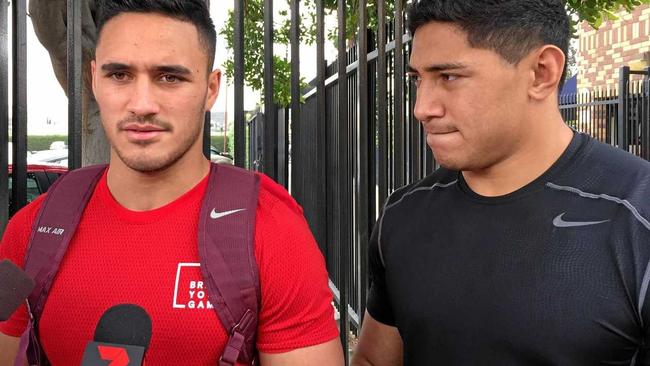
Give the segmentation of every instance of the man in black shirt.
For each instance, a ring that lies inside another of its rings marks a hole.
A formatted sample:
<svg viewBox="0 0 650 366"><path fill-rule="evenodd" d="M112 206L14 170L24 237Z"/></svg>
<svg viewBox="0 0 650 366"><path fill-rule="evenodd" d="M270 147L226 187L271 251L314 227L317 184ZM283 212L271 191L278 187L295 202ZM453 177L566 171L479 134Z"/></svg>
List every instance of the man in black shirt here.
<svg viewBox="0 0 650 366"><path fill-rule="evenodd" d="M557 105L558 90L564 77L566 51L571 33L563 0L422 0L409 9L410 32L414 35L409 69L418 86L415 114L427 133L427 143L443 167L420 182L399 189L388 199L372 235L370 246L371 287L361 335L352 365L650 365L650 163L570 129L563 121Z"/></svg>

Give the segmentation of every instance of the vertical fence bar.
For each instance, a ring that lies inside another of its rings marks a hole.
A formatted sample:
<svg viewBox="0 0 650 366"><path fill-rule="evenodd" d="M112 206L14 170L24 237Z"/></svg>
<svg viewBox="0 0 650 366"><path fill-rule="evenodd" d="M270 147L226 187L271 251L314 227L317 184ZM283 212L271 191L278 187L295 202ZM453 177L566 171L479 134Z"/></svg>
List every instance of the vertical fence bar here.
<svg viewBox="0 0 650 366"><path fill-rule="evenodd" d="M211 112L207 111L204 116L203 140L203 153L206 158L210 161L211 155ZM210 8L210 0L204 0L208 9Z"/></svg>
<svg viewBox="0 0 650 366"><path fill-rule="evenodd" d="M377 175L378 195L379 201L378 206L383 207L384 202L388 195L387 145L388 143L387 131L388 115L387 111L388 107L387 84L386 39L386 12L384 0L377 0L377 13L378 23L377 46L378 55L377 60L377 116L378 162Z"/></svg>
<svg viewBox="0 0 650 366"><path fill-rule="evenodd" d="M9 140L8 131L9 127L8 84L9 83L8 76L9 51L8 46L9 42L8 27L8 4L6 0L0 0L0 238L8 221L8 207L9 203L8 190L8 153L8 144Z"/></svg>
<svg viewBox="0 0 650 366"><path fill-rule="evenodd" d="M340 333L343 346L346 350L348 345L349 325L348 315L349 291L350 241L350 207L349 193L350 189L348 180L349 172L349 133L347 103L348 99L346 66L347 62L346 43L346 7L345 0L338 0L338 97L339 103L338 108L339 144L338 148L339 154L339 182L341 209L339 213L340 229L341 260L339 277L340 281ZM349 357L345 351L345 361L347 366Z"/></svg>
<svg viewBox="0 0 650 366"><path fill-rule="evenodd" d="M203 138L203 153L206 158L210 161L211 155L211 114L208 110L204 115Z"/></svg>
<svg viewBox="0 0 650 366"><path fill-rule="evenodd" d="M641 120L643 124L641 129L642 131L643 154L642 157L647 160L650 160L650 92L650 67L645 69L645 77L643 80L643 87L640 91L643 93L643 97L641 99L641 103L643 103L643 115Z"/></svg>
<svg viewBox="0 0 650 366"><path fill-rule="evenodd" d="M246 123L244 113L244 24L245 0L234 0L234 94L234 137L235 153L234 151L235 164L239 167L245 167L246 161L246 138L245 133Z"/></svg>
<svg viewBox="0 0 650 366"><path fill-rule="evenodd" d="M67 74L68 108L68 165L70 169L76 169L82 167L82 95L83 91L82 84L82 75L83 67L82 63L81 40L82 25L81 12L81 0L67 0Z"/></svg>
<svg viewBox="0 0 650 366"><path fill-rule="evenodd" d="M359 96L357 107L357 147L356 152L357 168L355 185L356 191L356 224L358 232L357 239L359 246L359 289L358 293L360 304L357 310L359 315L362 315L366 305L366 295L368 286L367 263L367 252L370 228L369 223L369 169L368 164L370 160L369 141L371 135L369 131L368 72L368 40L366 0L359 0L358 59L358 69L357 82Z"/></svg>
<svg viewBox="0 0 650 366"><path fill-rule="evenodd" d="M368 87L367 85L369 103L368 108L369 119L368 134L368 144L369 142L368 152L369 156L368 161L368 178L369 220L368 222L371 233L376 220L377 206L376 208L377 198L377 165L378 161L377 152L377 97L376 93L377 85L377 67L376 60L371 60L368 66ZM376 33L373 31L369 31L369 44L368 42L369 51L376 51ZM358 315L362 317L363 313Z"/></svg>
<svg viewBox="0 0 650 366"><path fill-rule="evenodd" d="M26 31L26 1L22 0L16 1L12 2L12 26L13 31L12 78L13 82L12 131L13 156L12 187L12 212L16 211L27 203L26 194L27 175L26 170L27 138L27 58Z"/></svg>
<svg viewBox="0 0 650 366"><path fill-rule="evenodd" d="M403 54L404 50L402 37L404 32L403 21L403 5L402 0L395 0L394 27L395 48L394 53L394 61L395 65L394 74L394 103L395 107L394 114L394 131L395 135L394 150L394 170L395 188L400 187L404 185L405 173L405 165L406 161L405 156L405 124L404 117L405 113L404 104L404 65Z"/></svg>
<svg viewBox="0 0 650 366"><path fill-rule="evenodd" d="M421 179L426 175L423 171L424 159L422 149L422 127L421 125L414 116L414 110L416 95L415 83L412 80L407 82L408 106L407 112L408 117L407 121L408 127L411 131L411 152L412 157L411 174L411 182L417 181ZM405 58L407 63L412 51L412 42L408 48L409 51Z"/></svg>
<svg viewBox="0 0 650 366"><path fill-rule="evenodd" d="M265 0L264 3L264 122L263 128L264 132L264 172L272 178L278 180L277 157L278 130L277 121L277 109L274 100L274 70L273 55L274 49L273 44L274 40L273 33L274 28L273 21L273 0Z"/></svg>
<svg viewBox="0 0 650 366"><path fill-rule="evenodd" d="M635 101L637 94L637 85L634 80L630 80L629 85L629 97L627 101L628 117L628 127L627 131L628 135L628 143L629 149L628 151L634 155L637 155L637 148L636 144L637 136L637 118L635 105Z"/></svg>
<svg viewBox="0 0 650 366"><path fill-rule="evenodd" d="M286 107L280 110L277 110L278 122L277 124L278 128L278 141L277 145L278 155L278 183L288 189L288 140L288 113Z"/></svg>
<svg viewBox="0 0 650 366"><path fill-rule="evenodd" d="M327 106L325 81L326 75L326 62L324 50L325 38L325 13L324 0L317 0L316 5L316 49L317 69L316 86L317 90L316 97L316 120L318 135L319 137L313 142L317 144L318 169L318 173L321 183L317 185L318 195L318 201L317 208L319 213L318 218L318 224L320 228L317 233L317 239L321 245L328 246L329 222L327 212L328 185L332 183L331 177L327 175L327 153L329 144L327 130L326 110ZM323 253L328 253L326 249Z"/></svg>
<svg viewBox="0 0 650 366"><path fill-rule="evenodd" d="M301 158L300 154L301 150L300 130L301 126L300 115L300 60L299 56L300 38L300 25L299 0L291 0L290 8L291 16L290 42L291 44L291 140L291 170L291 191L294 196L300 202L302 195L302 187L300 183L300 169L299 169Z"/></svg>
<svg viewBox="0 0 650 366"><path fill-rule="evenodd" d="M618 138L617 142L620 149L628 150L627 123L628 116L627 105L627 101L629 93L628 86L630 72L630 68L626 66L619 68L619 87L618 110Z"/></svg>

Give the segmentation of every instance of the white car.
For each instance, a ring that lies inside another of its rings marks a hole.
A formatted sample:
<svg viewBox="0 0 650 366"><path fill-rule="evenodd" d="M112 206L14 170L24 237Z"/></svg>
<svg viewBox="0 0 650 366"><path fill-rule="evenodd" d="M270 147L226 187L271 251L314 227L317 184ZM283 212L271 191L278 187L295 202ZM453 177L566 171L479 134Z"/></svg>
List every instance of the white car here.
<svg viewBox="0 0 650 366"><path fill-rule="evenodd" d="M28 164L36 164L58 166L63 166L67 167L68 163L68 148L64 149L46 150L33 152L31 155L29 155L27 160Z"/></svg>

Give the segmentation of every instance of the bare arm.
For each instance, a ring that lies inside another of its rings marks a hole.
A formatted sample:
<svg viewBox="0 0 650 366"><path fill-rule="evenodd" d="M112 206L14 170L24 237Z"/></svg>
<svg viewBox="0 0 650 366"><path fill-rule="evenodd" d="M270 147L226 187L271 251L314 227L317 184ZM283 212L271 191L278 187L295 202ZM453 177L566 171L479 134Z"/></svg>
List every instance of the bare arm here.
<svg viewBox="0 0 650 366"><path fill-rule="evenodd" d="M0 366L13 366L16 355L18 351L19 344L20 338L8 336L0 333Z"/></svg>
<svg viewBox="0 0 650 366"><path fill-rule="evenodd" d="M383 324L374 319L367 311L366 311L358 344L351 362L351 366L399 366L403 365L403 347L402 340L397 328Z"/></svg>
<svg viewBox="0 0 650 366"><path fill-rule="evenodd" d="M344 366L343 355L340 340L337 338L328 342L319 345L297 349L289 352L276 354L266 353L260 353L261 366L320 366L324 365L331 366Z"/></svg>

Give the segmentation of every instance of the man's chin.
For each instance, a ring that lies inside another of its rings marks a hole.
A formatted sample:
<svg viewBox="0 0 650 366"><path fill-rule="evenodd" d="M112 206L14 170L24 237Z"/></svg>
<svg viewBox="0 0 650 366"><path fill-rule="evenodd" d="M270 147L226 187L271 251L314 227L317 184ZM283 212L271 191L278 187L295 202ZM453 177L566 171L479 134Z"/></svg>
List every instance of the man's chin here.
<svg viewBox="0 0 650 366"><path fill-rule="evenodd" d="M460 171L464 169L465 164L463 164L453 157L446 154L442 154L440 153L436 154L436 152L431 149L435 160L438 165L446 169L456 171Z"/></svg>
<svg viewBox="0 0 650 366"><path fill-rule="evenodd" d="M131 170L147 174L163 171L170 167L180 159L180 157L170 156L150 157L152 156L126 156L118 153L119 159Z"/></svg>

